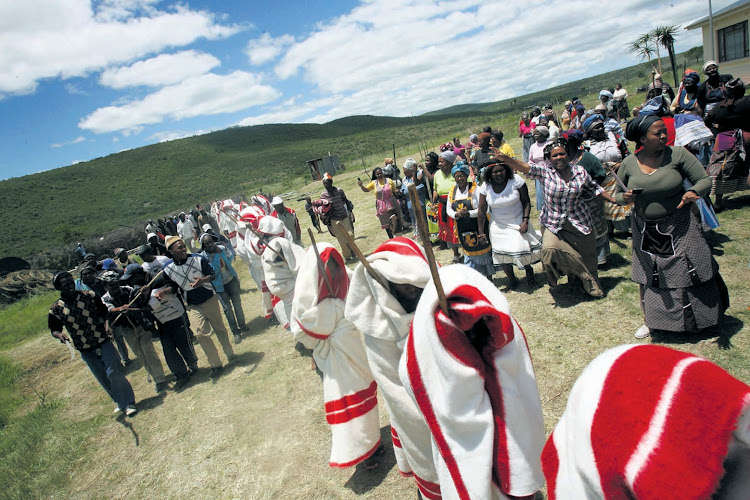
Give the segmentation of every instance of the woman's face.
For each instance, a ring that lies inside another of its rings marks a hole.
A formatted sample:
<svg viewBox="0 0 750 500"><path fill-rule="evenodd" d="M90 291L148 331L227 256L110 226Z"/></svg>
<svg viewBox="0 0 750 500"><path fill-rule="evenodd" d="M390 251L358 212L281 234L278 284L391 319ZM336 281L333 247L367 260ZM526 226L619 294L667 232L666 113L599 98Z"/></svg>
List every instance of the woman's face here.
<svg viewBox="0 0 750 500"><path fill-rule="evenodd" d="M458 187L462 189L466 187L468 178L466 174L461 171L459 171L454 174L454 178Z"/></svg>
<svg viewBox="0 0 750 500"><path fill-rule="evenodd" d="M492 136L490 140L490 142L491 146L495 147L499 147L501 144L499 140L496 137Z"/></svg>
<svg viewBox="0 0 750 500"><path fill-rule="evenodd" d="M382 169L378 168L374 171L375 178L378 180L382 180L384 176Z"/></svg>
<svg viewBox="0 0 750 500"><path fill-rule="evenodd" d="M533 135L534 140L539 143L544 143L546 140L546 136L538 132L534 132Z"/></svg>
<svg viewBox="0 0 750 500"><path fill-rule="evenodd" d="M557 146L550 151L550 161L553 167L559 172L564 170L568 168L569 164L568 157L566 150L561 146Z"/></svg>
<svg viewBox="0 0 750 500"><path fill-rule="evenodd" d="M667 130L666 126L662 120L658 120L650 126L645 135L641 138L641 143L645 151L651 153L659 153L665 149L668 138Z"/></svg>
<svg viewBox="0 0 750 500"><path fill-rule="evenodd" d="M441 157L439 157L438 161L438 165L439 167L444 173L449 172L452 167L452 166L445 158Z"/></svg>
<svg viewBox="0 0 750 500"><path fill-rule="evenodd" d="M606 138L604 127L604 123L596 123L592 128L590 132L591 137L597 140L602 140Z"/></svg>
<svg viewBox="0 0 750 500"><path fill-rule="evenodd" d="M507 177L506 169L501 165L496 165L492 167L491 175L490 179L493 184L500 185L506 181Z"/></svg>

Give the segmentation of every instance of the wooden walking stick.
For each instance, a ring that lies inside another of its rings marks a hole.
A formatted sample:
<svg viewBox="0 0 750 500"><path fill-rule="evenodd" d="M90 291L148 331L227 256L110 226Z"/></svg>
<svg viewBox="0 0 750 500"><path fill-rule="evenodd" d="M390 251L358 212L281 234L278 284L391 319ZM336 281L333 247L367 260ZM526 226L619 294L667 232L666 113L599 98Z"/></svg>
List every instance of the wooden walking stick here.
<svg viewBox="0 0 750 500"><path fill-rule="evenodd" d="M150 288L153 283L164 273L163 269L157 273L152 280L139 290L135 297L134 297L126 307L129 308L138 300L141 295L144 288ZM119 319L123 313L121 311L112 323L114 325Z"/></svg>
<svg viewBox="0 0 750 500"><path fill-rule="evenodd" d="M351 236L342 225L338 221L334 221L333 223L344 237L348 245L354 252L358 259L362 264L367 272L386 290L390 290L388 283L374 270L369 262L356 244Z"/></svg>
<svg viewBox="0 0 750 500"><path fill-rule="evenodd" d="M315 253L317 261L319 271L323 276L327 286L329 293L331 297L335 297L335 295L332 284L329 277L321 258L319 252L317 248L316 241L312 232L311 228L308 228L308 233L312 243L312 247Z"/></svg>
<svg viewBox="0 0 750 500"><path fill-rule="evenodd" d="M430 242L428 230L424 210L414 210L417 220L417 224L427 258L431 273L438 297L440 307L444 314L448 315L448 309L446 296L439 276L437 264ZM421 207L418 197L415 184L410 184L408 190L413 207Z"/></svg>

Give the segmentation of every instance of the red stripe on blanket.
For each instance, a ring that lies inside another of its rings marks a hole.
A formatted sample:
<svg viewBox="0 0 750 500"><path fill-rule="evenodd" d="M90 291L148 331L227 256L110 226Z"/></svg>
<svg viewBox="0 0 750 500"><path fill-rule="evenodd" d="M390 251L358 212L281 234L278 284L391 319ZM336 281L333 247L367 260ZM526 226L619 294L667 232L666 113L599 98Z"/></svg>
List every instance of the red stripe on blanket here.
<svg viewBox="0 0 750 500"><path fill-rule="evenodd" d="M399 469L399 473L404 477L413 477L414 475L413 471L411 472L404 472L400 470Z"/></svg>
<svg viewBox="0 0 750 500"><path fill-rule="evenodd" d="M318 272L318 303L327 298L332 297L345 301L349 287L349 280L344 261L339 252L333 247L327 247L319 254L329 281L327 282L322 274ZM332 267L329 263L331 259L336 262L337 266L331 271ZM333 296L328 288L328 282L330 282L333 289Z"/></svg>
<svg viewBox="0 0 750 500"><path fill-rule="evenodd" d="M226 235L228 239L231 239L237 236L238 232L236 231L230 231L232 232L228 232Z"/></svg>
<svg viewBox="0 0 750 500"><path fill-rule="evenodd" d="M274 307L281 301L280 297L273 295L271 295L271 302Z"/></svg>
<svg viewBox="0 0 750 500"><path fill-rule="evenodd" d="M261 284L261 292L264 293L270 293L270 291L265 281L262 281Z"/></svg>
<svg viewBox="0 0 750 500"><path fill-rule="evenodd" d="M424 497L430 500L439 500L442 498L439 484L428 481L420 477L415 473L413 475L420 491L423 496Z"/></svg>
<svg viewBox="0 0 750 500"><path fill-rule="evenodd" d="M505 410L504 405L503 392L498 380L498 374L491 358L485 358L485 368L487 375L485 378L485 389L490 399L490 403L493 410L494 432L493 477L493 481L505 494L511 491L510 477L510 459L508 451L507 434L507 430L505 424Z"/></svg>
<svg viewBox="0 0 750 500"><path fill-rule="evenodd" d="M351 461L345 463L341 463L329 462L329 467L340 468L347 468L357 464L367 459L376 452L381 443L379 438L377 442L371 449L361 456Z"/></svg>
<svg viewBox="0 0 750 500"><path fill-rule="evenodd" d="M440 427L429 397L417 362L414 344L414 333L412 324L406 346L407 356L407 371L416 401L425 419L443 459L451 475L457 492L460 498L466 500L471 499L455 459Z"/></svg>
<svg viewBox="0 0 750 500"><path fill-rule="evenodd" d="M391 433L392 441L393 445L399 448L402 448L402 445L398 436L398 434L396 430L391 425Z"/></svg>
<svg viewBox="0 0 750 500"><path fill-rule="evenodd" d="M327 413L326 418L329 425L342 424L363 416L374 409L377 405L377 397L375 396L357 405L348 407L348 408L342 411L338 412Z"/></svg>
<svg viewBox="0 0 750 500"><path fill-rule="evenodd" d="M392 252L401 255L411 257L417 257L423 259L426 263L427 261L421 248L412 239L401 237L397 237L389 240L377 247L373 253L384 252Z"/></svg>
<svg viewBox="0 0 750 500"><path fill-rule="evenodd" d="M319 334L311 331L305 328L299 321L300 320L296 320L298 325L303 332L307 335L315 339L320 340L326 340L329 338L330 334Z"/></svg>
<svg viewBox="0 0 750 500"><path fill-rule="evenodd" d="M542 465L543 471L547 484L547 488L548 500L556 500L556 493L557 479L559 468L559 458L558 451L554 443L554 432L549 436L542 453Z"/></svg>
<svg viewBox="0 0 750 500"><path fill-rule="evenodd" d="M344 410L348 407L358 404L376 395L377 383L374 381L366 388L338 399L331 401L325 403L325 409L326 413L336 412Z"/></svg>

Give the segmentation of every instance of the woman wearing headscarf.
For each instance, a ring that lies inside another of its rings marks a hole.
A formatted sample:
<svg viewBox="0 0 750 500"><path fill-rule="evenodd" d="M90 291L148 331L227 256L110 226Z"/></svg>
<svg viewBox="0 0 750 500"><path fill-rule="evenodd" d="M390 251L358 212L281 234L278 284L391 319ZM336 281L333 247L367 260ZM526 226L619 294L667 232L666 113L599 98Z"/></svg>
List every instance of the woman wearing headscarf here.
<svg viewBox="0 0 750 500"><path fill-rule="evenodd" d="M500 266L509 280L510 288L514 288L517 283L513 269L514 265L525 270L528 284L535 283L532 264L541 261L541 237L536 231L530 221L531 205L527 186L522 178L514 175L512 169L506 164L494 160L484 169L484 183L479 189L478 233L480 241L486 241L488 233L492 249L492 258L495 266ZM487 215L489 215L489 230L485 229Z"/></svg>
<svg viewBox="0 0 750 500"><path fill-rule="evenodd" d="M532 133L534 140L534 142L530 148L528 162L529 165L536 165L544 163L545 159L544 154L544 149L549 140L549 129L545 126L537 126ZM544 205L544 199L542 193L542 186L540 180L535 180L536 204L536 210L541 211Z"/></svg>
<svg viewBox="0 0 750 500"><path fill-rule="evenodd" d="M607 177L601 161L593 154L585 150L580 131L573 131L566 134L568 156L571 162L583 167L593 180L602 186ZM610 251L607 220L605 216L604 200L598 196L584 196L591 214L596 242L597 264L601 266L606 264ZM592 115L598 125L593 128L598 131L603 125L599 115Z"/></svg>
<svg viewBox="0 0 750 500"><path fill-rule="evenodd" d="M358 179L358 184L363 192L370 192L374 189L376 192L376 214L380 222L381 228L385 230L389 238L393 238L400 225L398 216L396 212L395 205L397 203L396 196L398 191L393 180L385 176L382 168L376 167L373 171L370 183L366 186Z"/></svg>
<svg viewBox="0 0 750 500"><path fill-rule="evenodd" d="M445 248L451 248L456 262L460 257L458 249L459 244L454 232L455 220L448 216L446 205L448 201L448 196L455 185L455 180L451 173L452 168L457 158L453 151L445 151L440 154L438 161L439 170L435 172L434 177L433 203L439 203L438 210L439 239L446 244Z"/></svg>
<svg viewBox="0 0 750 500"><path fill-rule="evenodd" d="M528 163L529 150L534 141L532 134L533 129L536 127L536 124L532 123L528 113L524 111L522 114L519 124L519 135L523 140L523 161Z"/></svg>
<svg viewBox="0 0 750 500"><path fill-rule="evenodd" d="M716 106L711 109L704 120L705 124L716 134L716 139L713 152L707 169L709 174L714 180L715 210L719 211L723 209L722 201L723 195L742 190L748 189L747 177L750 160L746 157L742 160L742 153L747 154L750 144L750 99L744 96L745 90L744 83L739 79L734 79L726 84L727 98Z"/></svg>
<svg viewBox="0 0 750 500"><path fill-rule="evenodd" d="M615 134L606 130L604 120L601 115L595 114L588 118L584 123L584 132L586 141L584 145L588 146L589 152L597 158L606 169L605 179L596 179L609 195L614 197L615 191L615 178L613 172L617 172L622 159L622 154ZM624 232L630 232L630 224L629 220L630 206L622 206L610 203L605 201L603 207L606 220L613 230Z"/></svg>
<svg viewBox="0 0 750 500"><path fill-rule="evenodd" d="M700 81L700 76L693 70L686 70L683 80L675 99L671 105L671 109L674 114L681 114L688 113L703 116L703 110L697 100L697 93Z"/></svg>
<svg viewBox="0 0 750 500"><path fill-rule="evenodd" d="M720 103L727 98L726 83L733 79L732 75L728 74L720 74L718 64L715 60L709 60L702 66L702 71L707 78L699 87L697 93L697 102L707 115L712 108Z"/></svg>
<svg viewBox="0 0 750 500"><path fill-rule="evenodd" d="M635 202L632 214L633 257L632 262L632 279L640 285L641 306L644 313L644 324L636 333L636 338L646 338L654 329L675 332L695 332L718 324L728 304L728 293L702 232L699 217L692 212L689 206L710 191L711 180L698 160L683 148L667 146L667 132L665 123L656 115L638 116L627 124L626 137L642 148L623 161L618 174L628 190L618 187L616 198L619 203ZM693 185L687 191L684 186L685 179Z"/></svg>
<svg viewBox="0 0 750 500"><path fill-rule="evenodd" d="M464 250L464 264L476 270L489 279L494 275L494 267L491 256L491 247L487 239L481 240L478 236L478 225L477 220L479 200L479 192L475 183L468 182L469 168L462 162L458 160L451 170L456 183L448 196L447 213L455 222L456 237ZM454 263L458 262L458 258L454 258Z"/></svg>
<svg viewBox="0 0 750 500"><path fill-rule="evenodd" d="M567 275L570 282L574 279L580 280L586 293L593 297L599 298L604 296L598 278L596 250L596 242L591 215L584 196L589 195L601 196L610 201L615 202L591 177L582 166L572 163L568 157L567 141L559 139L545 147L545 157L549 162L528 165L503 155L498 155L498 159L508 164L515 170L525 173L527 177L541 180L544 203L540 219L546 230L543 237L542 260L550 287L556 286L560 276Z"/></svg>

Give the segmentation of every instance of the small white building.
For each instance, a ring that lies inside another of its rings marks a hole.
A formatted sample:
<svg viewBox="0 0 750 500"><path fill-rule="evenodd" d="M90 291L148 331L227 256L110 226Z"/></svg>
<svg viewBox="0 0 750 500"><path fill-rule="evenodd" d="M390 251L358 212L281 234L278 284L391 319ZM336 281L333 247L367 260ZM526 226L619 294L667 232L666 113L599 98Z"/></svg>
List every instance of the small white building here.
<svg viewBox="0 0 750 500"><path fill-rule="evenodd" d="M713 12L713 25L711 30L709 16L704 17L686 26L686 30L702 29L702 34L704 53L704 60L715 59L719 64L719 72L741 78L746 84L750 84L750 48L748 28L750 23L750 0L739 0L722 9Z"/></svg>

